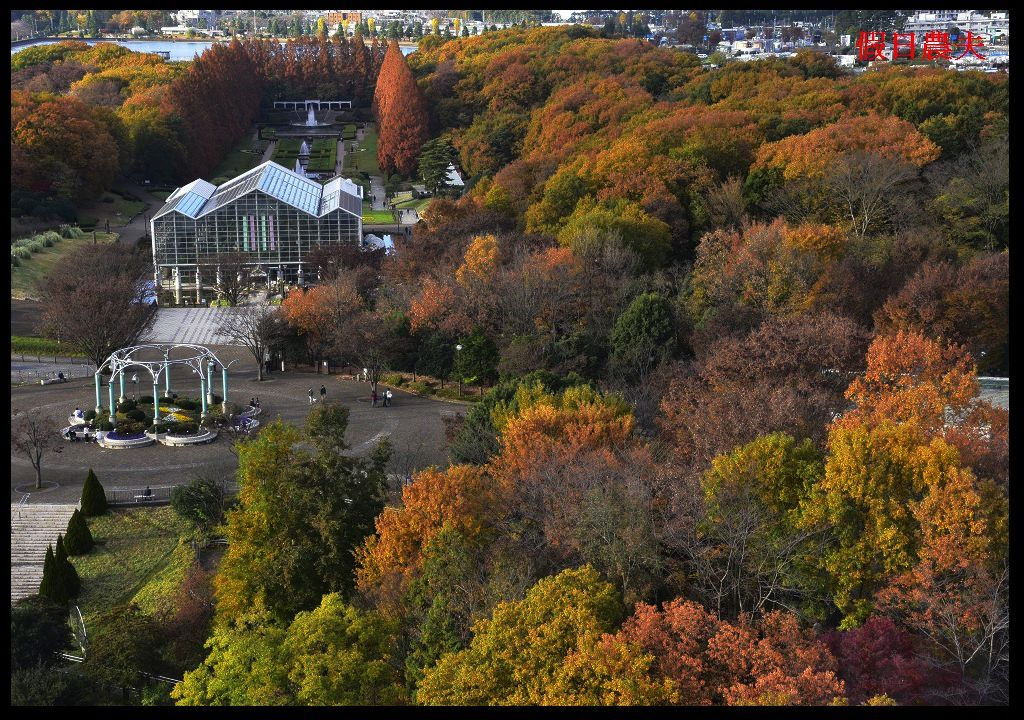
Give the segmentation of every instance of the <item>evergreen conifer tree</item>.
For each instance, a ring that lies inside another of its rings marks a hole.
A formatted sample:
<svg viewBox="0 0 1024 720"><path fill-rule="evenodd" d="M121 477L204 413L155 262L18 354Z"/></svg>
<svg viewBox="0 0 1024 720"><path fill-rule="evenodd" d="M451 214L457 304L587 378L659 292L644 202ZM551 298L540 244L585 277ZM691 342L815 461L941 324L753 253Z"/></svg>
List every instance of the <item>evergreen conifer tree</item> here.
<svg viewBox="0 0 1024 720"><path fill-rule="evenodd" d="M66 605L69 599L64 577L56 562L52 545L48 545L43 568L43 575L39 590L39 595L61 605Z"/></svg>
<svg viewBox="0 0 1024 720"><path fill-rule="evenodd" d="M84 516L77 508L73 514L69 522L64 540L64 546L70 556L86 554L94 546L94 541Z"/></svg>
<svg viewBox="0 0 1024 720"><path fill-rule="evenodd" d="M80 589L80 579L76 570L68 558L68 554L61 534L58 534L55 550L54 565L56 570L63 579L64 588L69 598L74 598L78 596Z"/></svg>
<svg viewBox="0 0 1024 720"><path fill-rule="evenodd" d="M107 501L103 489L91 467L84 485L80 505L82 513L86 517L92 517L105 514L107 510Z"/></svg>

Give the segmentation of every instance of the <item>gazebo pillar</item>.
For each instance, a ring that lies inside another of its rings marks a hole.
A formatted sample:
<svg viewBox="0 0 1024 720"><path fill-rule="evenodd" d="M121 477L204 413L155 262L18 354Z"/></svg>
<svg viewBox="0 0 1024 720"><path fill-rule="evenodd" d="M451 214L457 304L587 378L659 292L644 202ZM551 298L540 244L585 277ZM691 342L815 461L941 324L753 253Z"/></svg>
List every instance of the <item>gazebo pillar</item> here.
<svg viewBox="0 0 1024 720"><path fill-rule="evenodd" d="M207 404L206 383L205 376L200 372L201 408L201 418L205 418L207 414Z"/></svg>
<svg viewBox="0 0 1024 720"><path fill-rule="evenodd" d="M120 397L118 402L121 403L125 402L126 398L126 383L124 375L124 371L123 366L120 370L119 375Z"/></svg>
<svg viewBox="0 0 1024 720"><path fill-rule="evenodd" d="M165 353L164 369L165 379L165 397L170 399L171 395L170 376L170 371L169 360L167 354ZM154 399L156 399L156 394L154 394Z"/></svg>
<svg viewBox="0 0 1024 720"><path fill-rule="evenodd" d="M116 427L116 406L114 398L114 388L113 377L112 375L107 385L108 389L108 394L110 406L109 411L109 420L112 425Z"/></svg>
<svg viewBox="0 0 1024 720"><path fill-rule="evenodd" d="M222 409L226 417L227 414L228 394L228 379L227 368L222 366Z"/></svg>
<svg viewBox="0 0 1024 720"><path fill-rule="evenodd" d="M153 422L155 424L160 422L159 399L158 383L157 376L154 374L153 381L154 416Z"/></svg>
<svg viewBox="0 0 1024 720"><path fill-rule="evenodd" d="M213 363L209 361L207 363L207 381L206 385L207 395L206 393L207 404L212 406L214 404L213 393Z"/></svg>
<svg viewBox="0 0 1024 720"><path fill-rule="evenodd" d="M98 416L102 412L101 391L101 375L99 371L97 371L94 376L95 384L95 394L96 404L95 411Z"/></svg>

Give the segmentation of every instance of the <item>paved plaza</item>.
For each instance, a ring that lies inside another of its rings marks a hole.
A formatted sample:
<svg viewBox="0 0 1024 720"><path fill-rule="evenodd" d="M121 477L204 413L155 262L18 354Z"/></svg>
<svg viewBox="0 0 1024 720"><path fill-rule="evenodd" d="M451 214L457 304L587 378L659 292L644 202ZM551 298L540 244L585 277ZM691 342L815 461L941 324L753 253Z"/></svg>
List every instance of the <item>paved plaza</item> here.
<svg viewBox="0 0 1024 720"><path fill-rule="evenodd" d="M367 455L381 437L389 437L396 451L391 472L401 474L430 465L446 465L443 417L466 407L394 390L393 407L371 407L369 385L346 376L294 371L274 372L264 382L257 382L254 359L238 347L210 346L223 362L234 361L229 380L229 400L244 406L257 395L264 411L259 420L266 423L279 417L290 424L302 425L310 409L307 392L311 386L318 397L321 383L327 386L328 401L339 401L351 410L346 439L354 455ZM223 477L231 476L237 466L230 437L223 433L211 444L179 448L156 445L135 449L104 449L93 443L65 443L61 454L47 454L43 459L43 481L56 482L57 488L34 491L34 472L27 458L11 455L11 502L18 502L27 491L31 503L77 503L88 468L93 468L104 487L136 488L186 483L199 470ZM10 388L13 412L38 407L50 418L56 434L67 422L67 417L77 406L87 411L96 404L92 378L83 378L52 386L28 385ZM172 373L172 392L197 396L199 392L198 378L186 375L187 368L176 367ZM152 394L152 387L139 385L137 394ZM136 392L129 382L127 392L130 398ZM217 381L214 391L221 392Z"/></svg>
<svg viewBox="0 0 1024 720"><path fill-rule="evenodd" d="M211 346L228 344L230 340L220 332L220 327L236 309L224 307L194 307L192 308L159 308L153 325L144 342L163 343L187 343Z"/></svg>

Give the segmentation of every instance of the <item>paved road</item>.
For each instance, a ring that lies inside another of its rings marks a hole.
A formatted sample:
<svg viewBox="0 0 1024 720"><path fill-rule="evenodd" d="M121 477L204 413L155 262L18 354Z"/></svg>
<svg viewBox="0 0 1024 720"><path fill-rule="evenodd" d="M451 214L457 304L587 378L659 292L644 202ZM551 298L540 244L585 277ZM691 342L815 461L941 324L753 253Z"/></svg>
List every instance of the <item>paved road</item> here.
<svg viewBox="0 0 1024 720"><path fill-rule="evenodd" d="M345 437L354 455L366 455L381 437L389 436L396 452L389 472L405 475L413 469L446 464L443 416L466 409L462 406L395 391L392 408L371 407L368 385L345 376L293 371L272 373L268 380L257 383L255 363L242 348L212 347L224 363L237 359L229 379L229 400L244 405L254 396L258 396L265 411L260 420L282 419L285 423L302 425L309 411L307 391L311 386L317 394L321 383L327 387L329 401L339 401L350 409L350 423ZM238 465L228 437L219 437L215 442L201 446L174 448L158 445L132 450L107 450L90 443L65 444L62 453L43 456L43 479L60 483L56 489L30 493L30 502L77 502L87 470L92 467L102 483L110 486L137 487L185 483L199 470L225 476L232 474ZM33 407L44 414L57 434L74 408L91 409L95 401L92 379L85 378L58 385L11 387L11 406L19 413ZM11 502L17 502L23 495L14 488L33 484L35 472L25 457L11 455ZM172 374L172 390L198 394L198 380L176 370Z"/></svg>
<svg viewBox="0 0 1024 720"><path fill-rule="evenodd" d="M192 307L188 308L159 308L152 328L146 339L147 342L170 343L188 343L206 345L229 344L229 338L221 334L220 327L232 312L236 312L236 308L212 307Z"/></svg>

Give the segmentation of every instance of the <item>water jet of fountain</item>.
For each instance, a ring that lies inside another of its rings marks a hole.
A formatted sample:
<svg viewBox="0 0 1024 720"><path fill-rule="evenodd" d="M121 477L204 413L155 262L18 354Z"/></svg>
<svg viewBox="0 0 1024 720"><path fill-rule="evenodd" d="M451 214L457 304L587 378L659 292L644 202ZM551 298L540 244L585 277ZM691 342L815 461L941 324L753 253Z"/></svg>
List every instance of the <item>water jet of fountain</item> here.
<svg viewBox="0 0 1024 720"><path fill-rule="evenodd" d="M308 110L308 115L306 125L310 127L314 127L318 125L315 119L315 113L311 105Z"/></svg>

